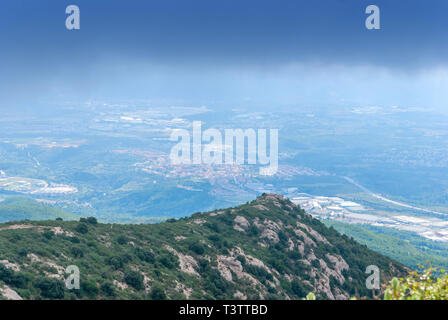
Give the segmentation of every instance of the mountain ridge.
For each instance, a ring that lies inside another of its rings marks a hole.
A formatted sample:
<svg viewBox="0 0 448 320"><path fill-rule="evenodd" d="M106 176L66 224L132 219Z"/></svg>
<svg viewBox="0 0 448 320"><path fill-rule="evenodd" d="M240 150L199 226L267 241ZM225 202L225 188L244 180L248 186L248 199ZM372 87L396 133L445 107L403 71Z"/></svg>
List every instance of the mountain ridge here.
<svg viewBox="0 0 448 320"><path fill-rule="evenodd" d="M372 293L365 285L367 265L379 266L382 284L395 276L405 275L408 269L401 264L371 250L313 218L299 207L281 195L263 194L252 201L236 207L195 214L189 217L178 219L170 219L163 223L134 225L100 224L93 218L82 218L79 222L62 220L14 222L0 224L0 289L4 292L11 290L23 299L299 299L313 291L319 299L347 299L354 296L372 298ZM68 265L78 265L81 276L81 290L67 290L62 283L67 276L64 271Z"/></svg>

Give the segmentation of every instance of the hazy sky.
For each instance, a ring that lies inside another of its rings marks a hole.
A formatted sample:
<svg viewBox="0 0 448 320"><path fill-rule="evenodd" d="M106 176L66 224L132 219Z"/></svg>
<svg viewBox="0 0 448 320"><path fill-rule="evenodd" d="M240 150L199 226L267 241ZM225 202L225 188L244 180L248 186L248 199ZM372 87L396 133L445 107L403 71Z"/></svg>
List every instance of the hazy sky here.
<svg viewBox="0 0 448 320"><path fill-rule="evenodd" d="M2 0L0 7L0 108L28 106L38 101L54 101L96 99L177 99L194 102L243 101L299 105L303 103L336 103L434 106L447 109L448 93L448 1L444 0L268 0L129 0L125 1L103 0ZM81 12L81 30L69 31L65 28L65 7L71 4L79 5ZM381 30L367 30L364 25L366 7L371 4L378 5L381 11Z"/></svg>

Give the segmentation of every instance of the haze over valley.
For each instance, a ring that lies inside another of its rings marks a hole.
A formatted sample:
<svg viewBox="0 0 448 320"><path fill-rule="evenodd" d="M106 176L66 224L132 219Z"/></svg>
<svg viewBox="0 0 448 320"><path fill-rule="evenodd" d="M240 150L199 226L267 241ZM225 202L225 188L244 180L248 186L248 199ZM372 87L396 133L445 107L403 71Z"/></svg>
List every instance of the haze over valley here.
<svg viewBox="0 0 448 320"><path fill-rule="evenodd" d="M448 241L448 234L445 216L448 212L448 182L443 178L447 168L445 156L447 149L446 115L416 107L361 107L357 106L337 107L295 107L294 112L282 111L274 113L234 107L224 113L214 109L212 105L180 106L144 101L115 104L91 101L77 104L67 103L42 117L36 112L18 116L13 110L4 112L0 145L0 196L2 201L24 197L80 215L93 215L104 221L133 222L154 222L170 217L183 217L199 211L212 210L245 202L265 192L280 193L299 203L317 217L352 223L391 227L415 232L428 239ZM193 121L202 121L205 128L279 128L279 170L274 176L259 176L257 165L175 165L170 162L169 154L174 142L169 140L172 130L182 128L190 130Z"/></svg>

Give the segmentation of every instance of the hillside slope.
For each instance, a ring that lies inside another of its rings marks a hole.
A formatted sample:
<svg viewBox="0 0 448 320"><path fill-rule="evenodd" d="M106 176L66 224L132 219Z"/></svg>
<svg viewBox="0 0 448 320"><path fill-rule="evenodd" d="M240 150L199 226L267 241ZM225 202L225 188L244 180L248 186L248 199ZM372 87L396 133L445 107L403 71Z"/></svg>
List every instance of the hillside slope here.
<svg viewBox="0 0 448 320"><path fill-rule="evenodd" d="M61 209L46 205L38 202L34 200L23 197L15 197L13 198L9 198L1 202L0 203L0 222L19 220L45 220L54 219L58 217L69 220L77 220L81 216L67 212Z"/></svg>
<svg viewBox="0 0 448 320"><path fill-rule="evenodd" d="M95 219L83 219L79 222L49 221L10 223L0 225L0 291L4 298L48 299L186 299L300 299L312 290L319 299L346 299L352 296L369 296L372 292L365 287L366 266L375 265L380 268L382 283L393 277L403 275L408 271L404 266L363 246L313 218L291 202L279 195L265 194L251 202L235 208L195 214L189 217L157 224L126 225L97 223ZM68 290L63 286L64 270L69 265L78 265L81 275L81 290Z"/></svg>
<svg viewBox="0 0 448 320"><path fill-rule="evenodd" d="M331 226L341 233L353 238L358 242L366 245L373 250L389 257L406 265L415 270L420 269L419 266L427 266L427 261L434 268L448 270L448 243L440 241L436 241L422 237L417 234L412 232L385 227L366 225L358 225L343 223L336 221L326 220L322 222L329 227Z"/></svg>

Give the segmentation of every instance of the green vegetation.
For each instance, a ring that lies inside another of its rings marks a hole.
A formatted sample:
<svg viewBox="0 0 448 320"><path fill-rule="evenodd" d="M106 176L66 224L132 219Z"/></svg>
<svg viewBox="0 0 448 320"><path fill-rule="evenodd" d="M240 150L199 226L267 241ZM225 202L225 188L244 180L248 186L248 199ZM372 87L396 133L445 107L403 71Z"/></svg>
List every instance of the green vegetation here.
<svg viewBox="0 0 448 320"><path fill-rule="evenodd" d="M374 264L380 268L382 280L387 281L395 275L404 276L408 271L403 265L373 251L311 217L288 200L276 195L264 195L249 203L232 209L195 214L190 217L157 224L139 224L127 225L98 223L94 218L83 218L78 221L66 221L60 220L11 222L0 225L0 288L7 285L25 299L230 299L246 297L250 299L302 299L312 290L318 299L347 298L351 296L371 297L371 292L365 288L366 266ZM67 276L64 271L69 264L78 266L81 277L81 289L65 289L64 280Z"/></svg>
<svg viewBox="0 0 448 320"><path fill-rule="evenodd" d="M415 233L389 228L364 225L356 225L327 220L323 221L327 226L331 226L340 232L354 238L358 242L366 245L371 249L394 259L416 270L420 264L429 261L433 267L448 269L448 244L444 242L430 240L417 235Z"/></svg>
<svg viewBox="0 0 448 320"><path fill-rule="evenodd" d="M59 218L66 220L74 220L79 219L79 215L72 214L60 209L45 205L31 199L19 197L11 198L0 202L0 222L24 220L26 219L31 220L47 220Z"/></svg>
<svg viewBox="0 0 448 320"><path fill-rule="evenodd" d="M385 289L384 294L384 300L448 300L448 276L443 269L439 272L442 274L438 277L434 277L433 274L437 270L433 268L429 268L420 272L415 271L405 278L393 278Z"/></svg>

